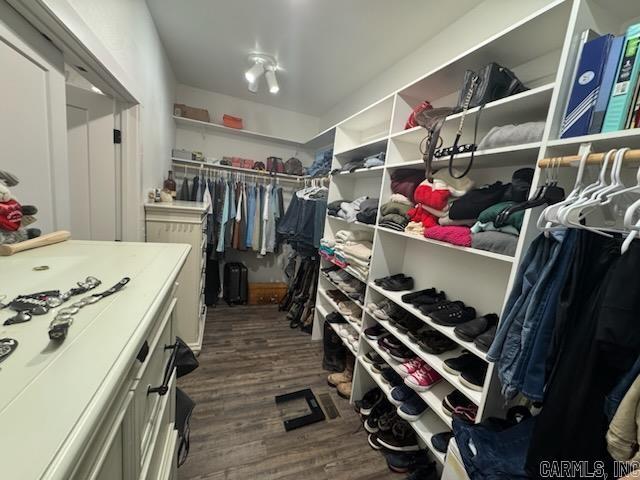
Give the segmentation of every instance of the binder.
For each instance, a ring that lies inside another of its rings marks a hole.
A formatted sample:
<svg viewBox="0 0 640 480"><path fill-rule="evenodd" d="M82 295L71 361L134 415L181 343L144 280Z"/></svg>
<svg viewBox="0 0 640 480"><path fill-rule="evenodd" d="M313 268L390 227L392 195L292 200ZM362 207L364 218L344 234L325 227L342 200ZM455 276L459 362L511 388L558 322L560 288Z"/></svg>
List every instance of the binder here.
<svg viewBox="0 0 640 480"><path fill-rule="evenodd" d="M602 129L602 132L610 132L624 129L628 116L629 112L632 107L631 103L635 92L640 70L640 60L638 60L640 40L640 24L636 24L629 27L627 31L622 55L617 69L616 80L613 86Z"/></svg>
<svg viewBox="0 0 640 480"><path fill-rule="evenodd" d="M575 79L573 85L567 109L561 127L561 138L565 138L586 135L589 131L602 78L613 35L607 34L591 40L584 44Z"/></svg>
<svg viewBox="0 0 640 480"><path fill-rule="evenodd" d="M620 59L626 36L622 35L612 39L604 69L600 86L589 131L589 134L596 134L601 132L605 116L611 93L616 76L617 69Z"/></svg>

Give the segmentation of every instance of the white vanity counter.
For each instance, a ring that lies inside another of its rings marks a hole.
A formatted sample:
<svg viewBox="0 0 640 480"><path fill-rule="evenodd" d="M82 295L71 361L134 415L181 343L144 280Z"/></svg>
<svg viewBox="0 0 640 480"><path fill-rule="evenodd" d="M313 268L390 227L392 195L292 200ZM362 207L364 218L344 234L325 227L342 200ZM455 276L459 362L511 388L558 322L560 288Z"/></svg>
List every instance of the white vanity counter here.
<svg viewBox="0 0 640 480"><path fill-rule="evenodd" d="M174 341L172 328L175 305L175 283L191 247L186 245L167 244L69 241L64 243L0 258L0 292L8 301L18 295L47 290L66 291L90 275L103 281L92 293L103 292L126 276L132 279L124 289L94 304L81 309L76 316L65 341L59 344L48 340L48 325L55 315L55 310L22 324L7 326L1 324L15 313L8 309L0 310L0 338L9 337L19 341L18 349L0 365L0 477L13 480L58 479L84 479L175 478L173 455L176 437L173 431L175 374L168 395L146 395L148 384L161 383L167 359L171 351L163 348ZM149 354L141 361L136 359L144 343L149 347ZM33 271L34 267L47 265L49 270Z"/></svg>

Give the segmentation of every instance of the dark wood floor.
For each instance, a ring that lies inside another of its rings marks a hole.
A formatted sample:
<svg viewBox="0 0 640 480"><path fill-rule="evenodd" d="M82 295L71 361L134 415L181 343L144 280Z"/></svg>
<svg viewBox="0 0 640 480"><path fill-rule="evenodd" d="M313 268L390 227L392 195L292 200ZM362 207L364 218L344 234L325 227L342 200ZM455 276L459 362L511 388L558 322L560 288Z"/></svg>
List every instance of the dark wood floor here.
<svg viewBox="0 0 640 480"><path fill-rule="evenodd" d="M207 321L203 349L199 359L201 368L179 381L179 385L198 403L191 424L191 449L188 460L179 470L179 479L216 480L287 480L291 479L318 480L330 479L353 480L402 479L404 476L390 473L382 456L368 446L366 433L348 401L341 399L326 383L327 372L321 366L322 342L311 342L310 337L298 330L291 330L282 313L270 307L219 307L211 309ZM281 412L274 402L274 396L308 387L312 388L316 396L329 391L340 414L338 418L287 432L283 428Z"/></svg>

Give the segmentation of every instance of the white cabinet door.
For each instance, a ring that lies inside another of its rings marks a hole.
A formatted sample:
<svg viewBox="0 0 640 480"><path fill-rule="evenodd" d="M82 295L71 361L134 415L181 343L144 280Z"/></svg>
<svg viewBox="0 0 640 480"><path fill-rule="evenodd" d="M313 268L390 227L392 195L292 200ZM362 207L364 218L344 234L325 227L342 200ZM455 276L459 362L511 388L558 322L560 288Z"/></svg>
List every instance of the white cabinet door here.
<svg viewBox="0 0 640 480"><path fill-rule="evenodd" d="M114 100L106 96L76 87L67 84L66 112L67 116L67 134L70 186L70 210L71 232L74 239L116 241L116 165L115 146L113 142L114 116Z"/></svg>
<svg viewBox="0 0 640 480"><path fill-rule="evenodd" d="M62 54L48 41L9 6L4 0L0 0L0 125L0 168L19 176L21 184L11 189L21 203L38 206L37 224L32 225L46 232L69 227L69 185L67 164L64 66Z"/></svg>

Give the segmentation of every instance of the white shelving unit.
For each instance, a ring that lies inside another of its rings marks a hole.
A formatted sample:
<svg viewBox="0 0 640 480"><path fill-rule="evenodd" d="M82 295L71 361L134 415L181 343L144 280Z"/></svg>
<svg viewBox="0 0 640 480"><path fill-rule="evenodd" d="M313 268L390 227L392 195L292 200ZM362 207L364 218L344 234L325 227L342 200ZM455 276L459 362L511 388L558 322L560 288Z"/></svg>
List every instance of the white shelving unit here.
<svg viewBox="0 0 640 480"><path fill-rule="evenodd" d="M627 26L640 18L640 7L635 0L558 0L462 54L336 125L333 168L339 168L349 160L385 151L387 164L375 172L342 174L331 177L329 202L341 199L349 201L363 195L378 197L383 205L391 195L390 176L396 168L424 169L419 144L427 133L420 127L404 130L406 119L415 106L427 98L435 107L455 105L465 70L479 68L492 61L512 69L530 90L486 105L480 116L478 141L494 126L532 121L545 121L542 141L477 151L470 177L479 185L500 181L509 182L514 171L524 167L536 168L531 191L545 181L536 167L538 159L550 156L577 153L581 145L589 144L598 152L621 146L640 148L640 129L559 140L559 131L570 89L577 56L577 40L585 29L590 28L600 33L623 33ZM537 233L535 222L538 212L526 211L515 255L510 256L469 248L464 248L376 226L367 226L327 216L324 237L335 238L336 231L346 229L368 229L371 233L373 251L364 304L389 299L459 344L459 349L442 355L428 354L387 322L379 322L365 310L361 332L378 322L443 376L443 381L421 396L429 407L428 413L412 424L418 436L440 463L445 457L430 446L430 436L450 427L452 421L441 409L443 397L456 388L478 406L477 422L491 415L501 415L505 403L491 363L481 393L461 385L458 377L443 370L443 360L467 350L485 361L485 355L474 344L457 339L451 327L442 327L400 299L405 292L388 292L372 283L374 279L401 272L414 277L416 290L433 287L444 290L450 299L459 299L476 309L478 315L493 313L501 314L524 251ZM374 349L396 370L399 365L362 333L356 363L351 401L356 401L377 384L387 396L391 389L362 357ZM448 118L442 131L443 145L452 144L459 121L457 113ZM476 110L470 110L463 132L463 143L472 142ZM469 155L459 155L453 165L466 165ZM447 166L447 158L434 161L434 168ZM574 176L563 180L566 188L571 188ZM325 282L320 282L319 291L330 286Z"/></svg>

